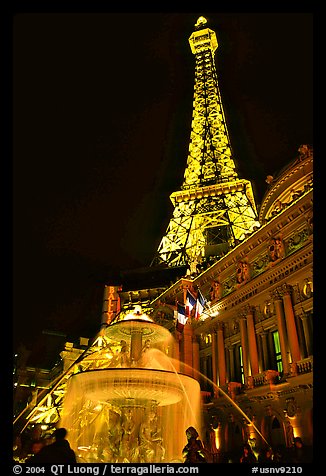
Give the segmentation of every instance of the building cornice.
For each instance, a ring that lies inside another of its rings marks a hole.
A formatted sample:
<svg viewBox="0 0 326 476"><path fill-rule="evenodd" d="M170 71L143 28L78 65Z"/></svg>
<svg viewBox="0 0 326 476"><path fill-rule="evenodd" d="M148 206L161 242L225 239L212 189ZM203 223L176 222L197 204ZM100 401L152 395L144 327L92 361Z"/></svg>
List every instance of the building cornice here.
<svg viewBox="0 0 326 476"><path fill-rule="evenodd" d="M270 294L276 288L285 283L289 283L296 284L298 275L304 267L309 266L313 260L313 250L312 243L309 243L293 255L283 259L276 268L271 268L244 285L241 289L237 289L211 306L209 312L217 316L203 321L199 321L196 325L195 333L199 334L215 328L217 323L222 319L227 319L234 314L235 309L239 310L239 308L252 303L259 295L267 290Z"/></svg>
<svg viewBox="0 0 326 476"><path fill-rule="evenodd" d="M233 249L224 257L214 264L208 269L203 272L193 280L193 285L203 288L208 283L219 276L230 274L230 269L242 258L247 257L249 261L253 261L264 249L271 238L276 235L283 234L283 239L288 239L293 232L297 232L308 226L308 216L312 206L312 190L300 198L297 202L293 204L254 233L245 241L240 244Z"/></svg>

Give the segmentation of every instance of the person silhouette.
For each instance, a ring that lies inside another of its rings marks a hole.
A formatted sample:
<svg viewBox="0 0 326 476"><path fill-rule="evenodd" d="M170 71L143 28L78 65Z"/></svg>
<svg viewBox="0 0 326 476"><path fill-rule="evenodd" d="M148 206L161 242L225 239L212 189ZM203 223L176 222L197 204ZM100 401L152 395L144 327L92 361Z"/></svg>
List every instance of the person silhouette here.
<svg viewBox="0 0 326 476"><path fill-rule="evenodd" d="M183 449L183 456L185 459L184 463L205 463L206 459L204 453L204 447L202 443L198 438L198 434L197 430L193 427L189 427L186 431L186 436L188 441L187 445Z"/></svg>
<svg viewBox="0 0 326 476"><path fill-rule="evenodd" d="M34 465L38 465L47 463L56 464L60 464L77 463L76 456L74 450L70 446L69 442L66 440L67 430L64 428L57 428L54 432L55 441L49 445L45 446L28 461L29 464Z"/></svg>

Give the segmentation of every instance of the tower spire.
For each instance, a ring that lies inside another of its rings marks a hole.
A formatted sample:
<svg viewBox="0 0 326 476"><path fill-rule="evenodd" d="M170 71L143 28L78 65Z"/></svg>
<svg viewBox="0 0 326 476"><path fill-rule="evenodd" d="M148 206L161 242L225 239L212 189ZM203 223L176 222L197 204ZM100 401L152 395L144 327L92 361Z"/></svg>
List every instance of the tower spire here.
<svg viewBox="0 0 326 476"><path fill-rule="evenodd" d="M199 262L213 254L217 258L241 241L259 225L254 197L250 181L238 178L232 152L218 84L214 58L214 54L218 46L216 33L207 27L207 20L203 17L199 17L195 25L195 30L189 38L190 49L195 56L195 78L193 111L188 158L181 190L171 194L170 198L174 206L174 211L165 235L162 239L152 264L164 263L169 266L189 265L193 262Z"/></svg>

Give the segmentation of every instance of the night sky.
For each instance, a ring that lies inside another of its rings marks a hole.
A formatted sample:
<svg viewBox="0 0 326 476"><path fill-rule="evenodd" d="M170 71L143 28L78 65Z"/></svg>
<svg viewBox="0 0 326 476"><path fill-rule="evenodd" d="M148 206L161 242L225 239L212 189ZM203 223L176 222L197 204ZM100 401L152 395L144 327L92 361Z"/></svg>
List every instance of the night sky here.
<svg viewBox="0 0 326 476"><path fill-rule="evenodd" d="M13 341L32 347L44 329L65 333L68 340L94 336L100 325L104 284L118 284L120 271L149 266L173 211L169 198L170 193L180 188L187 159L190 134L195 63L188 42L198 16L204 15L217 34L219 45L216 55L218 77L231 142L240 178L252 179L258 205L266 189L265 177L274 174L297 157L299 144L313 144L312 69L313 14L308 13L202 13L21 13L14 16L12 58L13 74Z"/></svg>

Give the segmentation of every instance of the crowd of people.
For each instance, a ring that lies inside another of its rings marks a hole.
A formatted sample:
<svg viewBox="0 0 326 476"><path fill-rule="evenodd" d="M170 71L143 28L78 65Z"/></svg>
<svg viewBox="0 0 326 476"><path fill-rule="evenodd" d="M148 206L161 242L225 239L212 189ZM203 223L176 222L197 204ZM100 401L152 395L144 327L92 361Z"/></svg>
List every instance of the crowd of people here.
<svg viewBox="0 0 326 476"><path fill-rule="evenodd" d="M223 453L217 448L213 436L213 428L210 428L209 436L204 443L199 439L199 435L197 431L194 427L189 427L186 431L187 443L183 449L182 457L185 464L209 463L229 463L252 464L261 464L265 465L272 464L297 464L312 463L312 448L305 445L300 437L295 437L291 448L280 445L274 448L266 446L261 448L259 451L253 449L249 443L245 443L238 451ZM33 465L38 465L46 463L57 464L72 464L78 462L74 451L70 446L67 436L67 430L64 428L57 428L53 434L53 439L47 442L41 439L37 439L31 442L30 455L24 462Z"/></svg>
<svg viewBox="0 0 326 476"><path fill-rule="evenodd" d="M305 445L300 437L295 437L293 443L293 447L287 447L280 445L274 448L266 446L262 447L258 452L254 451L250 444L246 443L237 451L221 453L216 447L215 443L209 441L203 444L199 437L198 433L193 427L189 427L186 431L187 443L183 450L183 454L184 462L189 464L196 463L229 463L252 464L280 464L282 465L312 463L312 448Z"/></svg>

